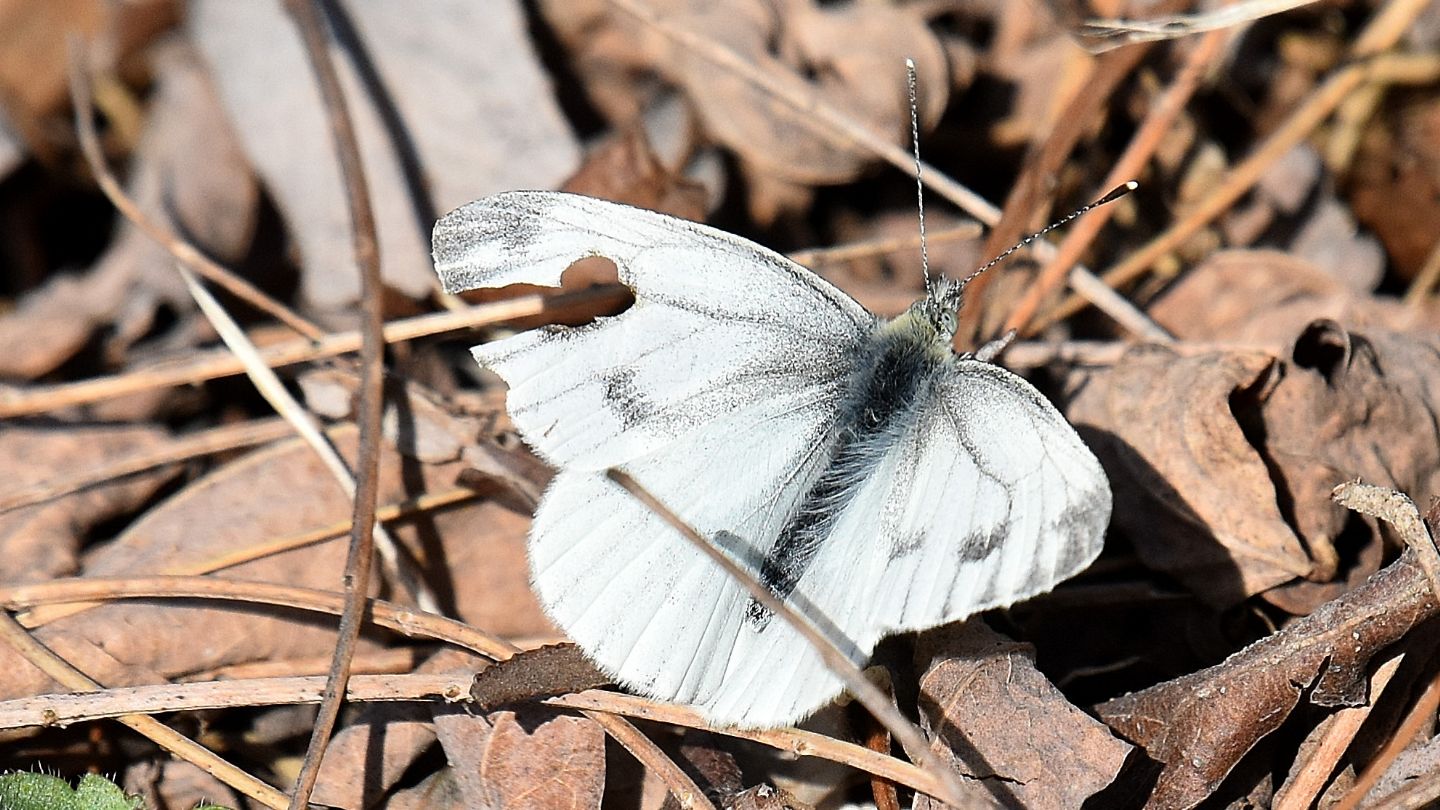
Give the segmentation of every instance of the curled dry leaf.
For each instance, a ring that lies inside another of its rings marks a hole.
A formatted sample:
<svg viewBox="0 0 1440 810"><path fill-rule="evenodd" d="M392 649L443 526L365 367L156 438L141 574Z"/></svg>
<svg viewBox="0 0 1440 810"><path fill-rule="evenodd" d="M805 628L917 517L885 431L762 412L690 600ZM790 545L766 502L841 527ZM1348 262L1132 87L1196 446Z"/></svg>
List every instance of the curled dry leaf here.
<svg viewBox="0 0 1440 810"><path fill-rule="evenodd" d="M1360 706L1366 699L1366 668L1371 658L1437 612L1437 602L1412 551L1370 579L1365 585L1325 604L1276 633L1235 654L1219 665L1099 705L1096 711L1105 722L1164 766L1146 807L1189 809L1211 795L1245 753L1266 735L1279 727L1305 694L1318 707Z"/></svg>
<svg viewBox="0 0 1440 810"><path fill-rule="evenodd" d="M1317 321L1302 331L1279 367L1281 375L1259 403L1265 455L1281 499L1290 505L1291 519L1317 559L1340 556L1333 544L1350 523L1347 514L1330 500L1331 491L1338 483L1359 478L1370 484L1409 492L1440 494L1440 344L1434 337L1379 331L1349 332L1332 321ZM1320 593L1293 607L1304 613L1331 594ZM1371 529L1362 548L1379 547L1380 537ZM1370 574L1361 567L1351 578ZM1378 554L1371 554L1370 565L1378 565ZM1273 594L1266 597L1284 598L1298 594Z"/></svg>
<svg viewBox="0 0 1440 810"><path fill-rule="evenodd" d="M1087 379L1068 411L1071 419L1090 430L1087 439L1106 467L1117 501L1111 524L1129 537L1146 565L1173 575L1208 603L1225 606L1309 573L1313 567L1304 547L1280 511L1265 461L1247 438L1230 404L1237 394L1259 385L1272 365L1272 359L1260 353L1212 354L1185 358L1162 346L1141 346L1128 351L1114 366Z"/></svg>
<svg viewBox="0 0 1440 810"><path fill-rule="evenodd" d="M1071 409L1072 417L1100 430L1095 441L1114 479L1133 485L1116 485L1116 524L1129 536L1148 565L1173 574L1209 603L1224 606L1299 578L1326 583L1342 573L1353 585L1379 567L1379 536L1372 528L1359 535L1347 571L1337 540L1356 523L1329 498L1335 485L1353 478L1406 491L1440 493L1440 344L1433 337L1381 331L1351 332L1332 321L1316 321L1303 326L1276 360L1255 353L1180 357L1162 348L1133 349L1112 369L1089 380ZM1287 610L1304 614L1344 589L1296 582L1266 597ZM1277 310L1276 317L1288 322L1292 313Z"/></svg>
<svg viewBox="0 0 1440 810"><path fill-rule="evenodd" d="M435 724L455 781L467 807L483 807L498 810L526 810L537 807L598 808L605 789L605 735L599 725L587 718L562 714L542 706L528 706L515 711L501 711L478 717L458 712L437 715Z"/></svg>
<svg viewBox="0 0 1440 810"><path fill-rule="evenodd" d="M1248 392L1231 403L1269 474L1274 499L1316 563L1315 578L1332 579L1343 554L1334 541L1354 524L1344 511L1330 502L1330 491L1337 483L1358 477L1375 484L1418 493L1440 493L1440 355L1423 311L1359 294L1304 261L1270 251L1233 251L1218 255L1190 273L1151 309L1162 324L1191 339L1270 344L1280 348L1275 366L1263 385L1246 386ZM1266 597L1291 612L1304 613L1339 593L1342 587L1318 588L1312 583L1295 583ZM1352 586L1379 566L1378 536L1372 529L1360 541L1357 561L1346 574ZM1246 501L1235 501L1252 512L1259 489ZM1188 488L1170 481L1182 493Z"/></svg>
<svg viewBox="0 0 1440 810"><path fill-rule="evenodd" d="M477 197L512 188L551 188L576 167L579 148L559 109L529 38L520 4L511 0L410 2L387 0L343 6L342 36L357 58L336 60L356 128L377 223L385 283L412 297L423 297L433 288L428 236L436 215ZM338 309L353 303L360 289L354 264L348 211L322 103L295 31L277 0L234 3L227 0L203 0L189 5L188 28L212 68L231 122L298 242L304 270L301 286L305 300L321 309Z"/></svg>
<svg viewBox="0 0 1440 810"><path fill-rule="evenodd" d="M174 476L174 470L156 469L90 488L54 500L0 514L0 582L35 581L73 573L78 566L77 556L87 533L98 523L133 512ZM0 475L6 494L84 469L100 466L111 461L152 450L165 442L166 434L159 429L135 427L65 427L59 428L8 427L0 430Z"/></svg>
<svg viewBox="0 0 1440 810"><path fill-rule="evenodd" d="M1034 667L1033 648L1006 638L976 620L924 635L916 662L926 668L920 683L920 712L922 724L932 740L932 746L965 775L982 782L985 798L1006 808L1076 808L1113 781L1133 748L1115 737L1104 726L1075 707ZM917 796L914 810L926 810L943 806L929 797Z"/></svg>

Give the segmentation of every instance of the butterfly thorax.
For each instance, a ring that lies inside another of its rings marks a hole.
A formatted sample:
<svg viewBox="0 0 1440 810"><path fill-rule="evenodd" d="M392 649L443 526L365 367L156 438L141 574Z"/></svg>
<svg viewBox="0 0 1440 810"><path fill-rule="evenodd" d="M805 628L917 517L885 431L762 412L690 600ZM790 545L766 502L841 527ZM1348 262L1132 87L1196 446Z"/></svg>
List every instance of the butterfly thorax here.
<svg viewBox="0 0 1440 810"><path fill-rule="evenodd" d="M879 322L863 342L855 357L819 469L806 493L779 532L763 562L759 579L781 599L792 594L812 559L878 463L915 426L919 404L927 396L936 379L954 359L947 340L918 305L895 319ZM748 614L754 628L762 629L771 617L763 607L752 601Z"/></svg>

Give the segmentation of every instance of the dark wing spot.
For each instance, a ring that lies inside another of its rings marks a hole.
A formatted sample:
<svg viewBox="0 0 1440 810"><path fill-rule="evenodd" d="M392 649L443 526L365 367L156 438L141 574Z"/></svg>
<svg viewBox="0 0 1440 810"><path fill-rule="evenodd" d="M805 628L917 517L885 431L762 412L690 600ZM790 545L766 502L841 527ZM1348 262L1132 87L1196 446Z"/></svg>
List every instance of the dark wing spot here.
<svg viewBox="0 0 1440 810"><path fill-rule="evenodd" d="M604 397L610 408L618 417L623 427L627 429L654 417L659 409L643 395L636 383L634 369L629 367L620 367L606 371L600 377Z"/></svg>
<svg viewBox="0 0 1440 810"><path fill-rule="evenodd" d="M1007 513L1006 518L985 533L975 533L967 536L957 549L957 555L962 562L976 562L985 560L997 552L1009 535L1010 527L1010 521Z"/></svg>
<svg viewBox="0 0 1440 810"><path fill-rule="evenodd" d="M925 534L921 532L913 532L902 537L898 537L891 547L888 558L891 563L918 551L925 541Z"/></svg>

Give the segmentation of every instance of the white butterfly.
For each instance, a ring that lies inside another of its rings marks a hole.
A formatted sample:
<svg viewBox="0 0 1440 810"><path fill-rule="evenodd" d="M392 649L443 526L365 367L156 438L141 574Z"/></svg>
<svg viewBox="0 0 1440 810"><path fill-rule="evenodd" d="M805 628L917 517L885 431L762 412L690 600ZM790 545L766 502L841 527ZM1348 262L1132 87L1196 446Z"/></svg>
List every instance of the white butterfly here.
<svg viewBox="0 0 1440 810"><path fill-rule="evenodd" d="M836 639L858 665L887 633L928 628L1041 593L1086 567L1100 551L1111 508L1109 485L1096 459L1056 409L1027 382L999 367L952 352L960 284L946 281L895 320L880 320L835 287L778 254L717 229L628 206L559 192L511 192L473 202L440 219L432 236L436 268L449 291L523 283L558 287L563 270L583 256L612 259L636 301L626 312L584 326L541 328L475 347L474 356L509 383L508 408L519 433L558 472L537 510L528 541L533 584L549 616L608 674L637 694L694 705L712 722L762 728L795 722L831 700L843 687L805 640L643 505L603 475L609 466L623 469Z"/></svg>

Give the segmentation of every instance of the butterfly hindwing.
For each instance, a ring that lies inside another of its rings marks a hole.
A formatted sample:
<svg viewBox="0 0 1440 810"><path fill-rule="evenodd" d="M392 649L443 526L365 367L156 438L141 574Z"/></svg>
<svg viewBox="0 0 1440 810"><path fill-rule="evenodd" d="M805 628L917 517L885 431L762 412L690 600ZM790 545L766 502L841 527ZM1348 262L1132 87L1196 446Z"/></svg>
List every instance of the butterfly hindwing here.
<svg viewBox="0 0 1440 810"><path fill-rule="evenodd" d="M884 532L875 544L878 599L872 619L888 632L925 629L994 607L1006 606L1046 591L1090 564L1101 549L1111 507L1109 485L1096 458L1051 403L1024 380L996 366L972 360L956 360L938 382L933 396L917 413L913 431L892 452L893 477L871 483ZM836 546L844 545L845 537L835 536Z"/></svg>

